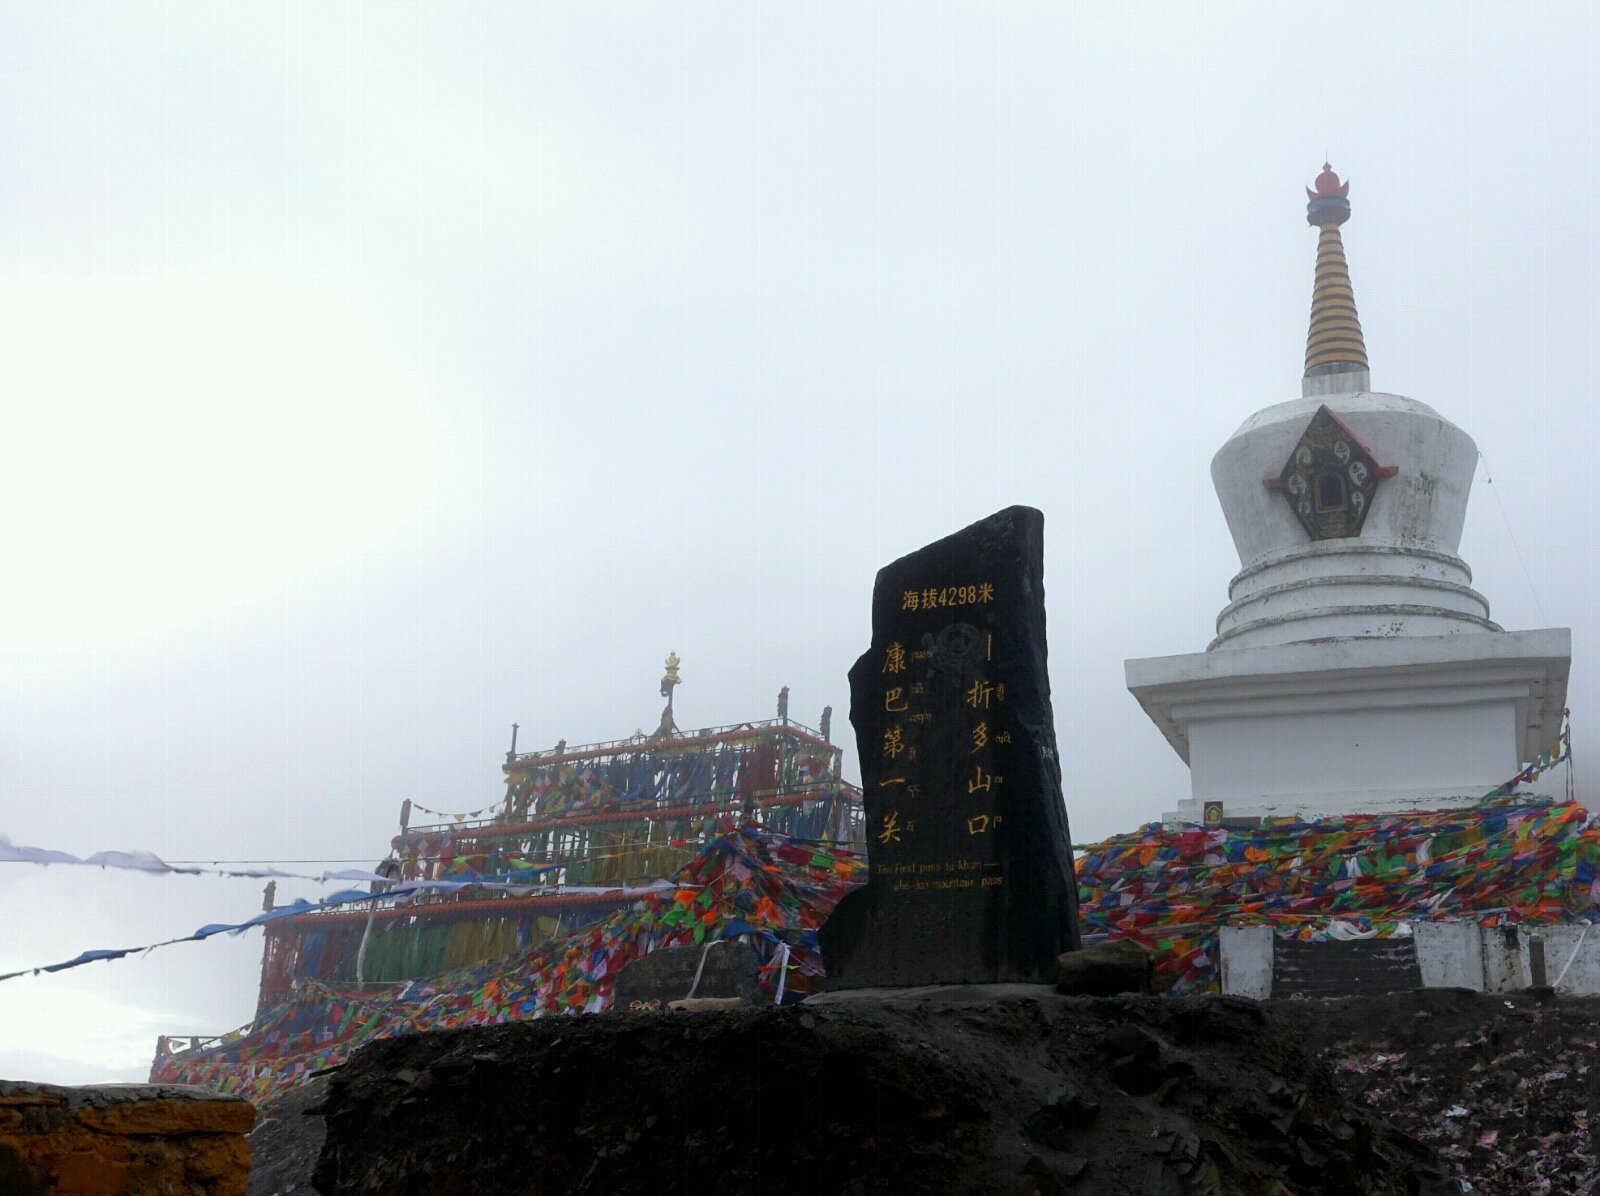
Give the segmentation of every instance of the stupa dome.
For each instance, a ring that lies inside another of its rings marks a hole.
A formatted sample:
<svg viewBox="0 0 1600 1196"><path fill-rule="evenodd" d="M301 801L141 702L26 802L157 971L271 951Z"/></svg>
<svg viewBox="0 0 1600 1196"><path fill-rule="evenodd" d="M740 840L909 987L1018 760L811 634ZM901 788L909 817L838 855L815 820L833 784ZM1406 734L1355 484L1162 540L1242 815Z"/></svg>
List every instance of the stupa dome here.
<svg viewBox="0 0 1600 1196"><path fill-rule="evenodd" d="M1397 394L1363 392L1309 396L1272 406L1251 415L1215 455L1210 472L1241 562L1211 646L1248 647L1328 638L1469 633L1497 630L1484 597L1470 588L1471 571L1457 553L1478 454L1473 439L1426 404ZM1348 477L1362 466L1343 462L1344 485L1319 494L1315 476L1299 495L1275 484L1322 409L1349 435L1332 445L1348 444L1351 459L1364 450L1387 476L1373 477L1370 499ZM1341 507L1360 518L1356 534L1312 538L1296 508Z"/></svg>

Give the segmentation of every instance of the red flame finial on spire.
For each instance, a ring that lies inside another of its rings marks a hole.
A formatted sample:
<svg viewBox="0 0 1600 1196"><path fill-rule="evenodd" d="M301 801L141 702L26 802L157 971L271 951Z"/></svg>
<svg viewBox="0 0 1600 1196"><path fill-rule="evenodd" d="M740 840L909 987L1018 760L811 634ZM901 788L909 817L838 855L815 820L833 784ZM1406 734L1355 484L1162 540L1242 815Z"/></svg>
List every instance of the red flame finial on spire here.
<svg viewBox="0 0 1600 1196"><path fill-rule="evenodd" d="M1308 198L1314 200L1323 196L1336 196L1342 198L1348 198L1349 183L1340 181L1339 176L1333 172L1329 163L1324 162L1322 172L1316 179L1314 184L1315 190L1307 189Z"/></svg>

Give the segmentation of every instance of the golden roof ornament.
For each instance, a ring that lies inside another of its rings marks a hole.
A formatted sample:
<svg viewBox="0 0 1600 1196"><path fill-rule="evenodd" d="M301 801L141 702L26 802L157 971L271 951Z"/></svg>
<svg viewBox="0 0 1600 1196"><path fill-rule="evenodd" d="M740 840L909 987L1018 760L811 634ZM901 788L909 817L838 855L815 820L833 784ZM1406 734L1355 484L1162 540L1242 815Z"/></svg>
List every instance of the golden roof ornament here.
<svg viewBox="0 0 1600 1196"><path fill-rule="evenodd" d="M676 686L682 682L679 673L680 659L675 651L669 651L665 664L665 672L660 685L660 694L667 699L658 727L650 737L652 739L666 738L678 732L673 711L673 694Z"/></svg>

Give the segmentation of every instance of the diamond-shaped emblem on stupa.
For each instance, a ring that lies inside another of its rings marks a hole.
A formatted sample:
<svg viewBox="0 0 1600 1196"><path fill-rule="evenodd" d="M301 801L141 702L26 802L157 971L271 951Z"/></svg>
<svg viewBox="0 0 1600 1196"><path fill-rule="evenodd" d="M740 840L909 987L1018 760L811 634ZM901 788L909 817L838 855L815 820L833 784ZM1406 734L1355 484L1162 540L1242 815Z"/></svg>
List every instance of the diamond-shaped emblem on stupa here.
<svg viewBox="0 0 1600 1196"><path fill-rule="evenodd" d="M1380 466L1372 454L1325 405L1316 411L1277 478L1268 479L1267 486L1281 492L1312 540L1358 537L1381 479L1395 475L1397 468Z"/></svg>

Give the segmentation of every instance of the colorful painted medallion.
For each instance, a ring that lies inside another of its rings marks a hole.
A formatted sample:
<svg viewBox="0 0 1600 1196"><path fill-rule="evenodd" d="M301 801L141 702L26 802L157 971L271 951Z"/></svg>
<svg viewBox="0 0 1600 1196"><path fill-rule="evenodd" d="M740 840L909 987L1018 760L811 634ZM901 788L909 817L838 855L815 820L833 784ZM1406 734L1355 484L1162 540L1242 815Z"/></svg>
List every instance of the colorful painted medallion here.
<svg viewBox="0 0 1600 1196"><path fill-rule="evenodd" d="M1358 537L1380 480L1395 475L1395 467L1382 467L1326 405L1319 408L1300 438L1278 477L1267 480L1268 487L1281 491L1293 511L1313 540Z"/></svg>

